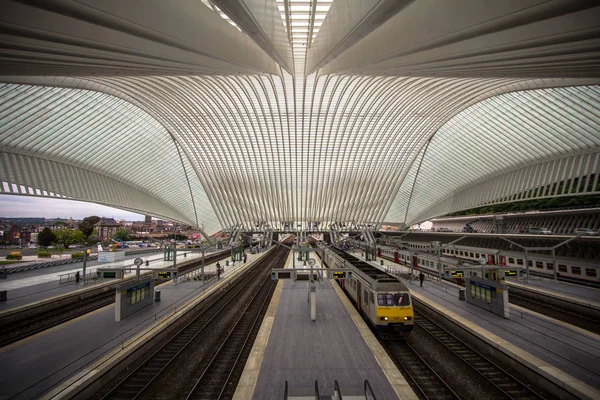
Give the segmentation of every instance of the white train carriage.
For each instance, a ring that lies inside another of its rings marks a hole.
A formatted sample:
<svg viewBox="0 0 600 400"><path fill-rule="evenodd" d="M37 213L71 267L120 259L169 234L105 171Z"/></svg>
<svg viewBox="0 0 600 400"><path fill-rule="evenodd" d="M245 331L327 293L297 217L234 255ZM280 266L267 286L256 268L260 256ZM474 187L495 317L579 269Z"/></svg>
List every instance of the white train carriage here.
<svg viewBox="0 0 600 400"><path fill-rule="evenodd" d="M414 313L410 291L398 278L353 256L347 255L343 257L331 249L326 249L324 256L324 261L329 268L348 268L352 270L352 279L341 280L341 285L356 305L358 310L369 322L372 327L380 334L392 337L404 336L411 331L414 325Z"/></svg>

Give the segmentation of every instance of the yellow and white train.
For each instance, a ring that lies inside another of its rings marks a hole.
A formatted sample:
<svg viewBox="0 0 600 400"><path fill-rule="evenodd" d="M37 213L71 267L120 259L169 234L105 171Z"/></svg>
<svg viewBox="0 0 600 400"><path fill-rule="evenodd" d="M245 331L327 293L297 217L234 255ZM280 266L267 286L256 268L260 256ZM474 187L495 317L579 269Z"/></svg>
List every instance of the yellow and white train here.
<svg viewBox="0 0 600 400"><path fill-rule="evenodd" d="M378 333L383 337L395 337L404 336L412 330L414 325L414 314L411 296L408 287L397 278L392 275L334 247L330 247L325 250L324 261L328 268L349 268L352 272L352 278L339 281L342 287L355 304L358 310Z"/></svg>

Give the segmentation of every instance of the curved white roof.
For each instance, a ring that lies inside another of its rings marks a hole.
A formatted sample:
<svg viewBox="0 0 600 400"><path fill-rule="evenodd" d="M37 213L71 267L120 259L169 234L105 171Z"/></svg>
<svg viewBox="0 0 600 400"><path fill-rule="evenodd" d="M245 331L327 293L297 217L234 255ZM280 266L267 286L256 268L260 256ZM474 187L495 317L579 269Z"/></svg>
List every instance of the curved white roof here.
<svg viewBox="0 0 600 400"><path fill-rule="evenodd" d="M474 8L472 2L384 1L278 1L240 0L244 7L232 7L229 2L200 3L178 0L164 8L137 1L117 3L86 0L51 9L1 0L0 18L5 34L0 39L0 120L0 173L2 193L62 197L90 201L180 221L211 232L238 225L279 227L286 222L302 223L409 224L469 207L511 200L599 192L600 150L599 8L584 2L483 2Z"/></svg>

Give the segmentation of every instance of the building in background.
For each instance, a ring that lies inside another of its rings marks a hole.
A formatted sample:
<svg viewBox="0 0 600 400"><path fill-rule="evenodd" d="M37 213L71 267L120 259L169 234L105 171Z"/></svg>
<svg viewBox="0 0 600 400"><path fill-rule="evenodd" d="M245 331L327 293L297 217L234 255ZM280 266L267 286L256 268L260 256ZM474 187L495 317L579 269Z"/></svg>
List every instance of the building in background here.
<svg viewBox="0 0 600 400"><path fill-rule="evenodd" d="M112 218L101 218L99 222L95 226L97 227L98 235L98 239L102 241L110 239L116 232L121 226Z"/></svg>

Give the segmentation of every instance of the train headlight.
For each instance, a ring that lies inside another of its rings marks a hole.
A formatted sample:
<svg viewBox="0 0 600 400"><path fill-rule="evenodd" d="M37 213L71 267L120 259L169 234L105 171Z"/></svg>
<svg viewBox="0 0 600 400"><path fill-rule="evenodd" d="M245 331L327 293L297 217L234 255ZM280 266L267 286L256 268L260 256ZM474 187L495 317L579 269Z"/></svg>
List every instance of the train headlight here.
<svg viewBox="0 0 600 400"><path fill-rule="evenodd" d="M409 316L405 316L404 319L406 321L411 320L411 317Z"/></svg>
<svg viewBox="0 0 600 400"><path fill-rule="evenodd" d="M380 320L384 321L388 321L388 317L384 316L385 317L380 317Z"/></svg>

